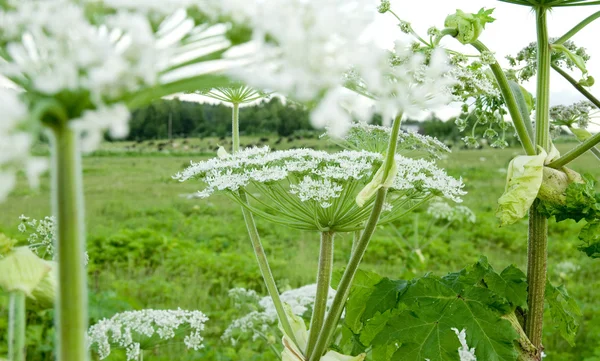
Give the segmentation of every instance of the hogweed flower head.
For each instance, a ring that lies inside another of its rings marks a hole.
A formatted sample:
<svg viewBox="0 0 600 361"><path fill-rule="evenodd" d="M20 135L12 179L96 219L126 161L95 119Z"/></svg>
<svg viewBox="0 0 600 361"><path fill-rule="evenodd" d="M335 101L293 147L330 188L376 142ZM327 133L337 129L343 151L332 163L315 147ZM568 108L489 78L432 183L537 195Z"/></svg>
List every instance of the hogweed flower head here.
<svg viewBox="0 0 600 361"><path fill-rule="evenodd" d="M461 205L451 205L445 202L436 201L431 203L427 209L427 213L435 219L438 220L444 220L452 222L465 223L476 223L476 217L472 210L465 206Z"/></svg>
<svg viewBox="0 0 600 361"><path fill-rule="evenodd" d="M368 199L362 208L356 204L357 193L368 184L383 161L383 155L379 153L347 150L335 153L305 149L299 149L271 152L268 147L260 148L249 148L223 158L216 158L193 164L173 178L183 181L194 179L199 180L207 186L196 195L200 198L205 198L215 193L224 193L265 219L298 229L341 232L359 229L370 213L373 199ZM403 216L407 210L435 196L442 196L460 203L460 196L464 194L462 181L450 177L433 163L427 160L406 158L398 155L396 161L398 172L389 189L389 201L393 209L382 218L383 223ZM251 186L249 195L259 206L250 206L239 198L238 191ZM260 196L252 194L256 190Z"/></svg>
<svg viewBox="0 0 600 361"><path fill-rule="evenodd" d="M183 342L188 349L198 350L203 348L203 338L201 334L205 327L205 322L209 320L206 315L199 311L173 310L158 310L147 309L136 311L128 311L119 313L108 319L104 319L89 328L88 335L88 343L90 348L96 346L100 360L110 356L112 346L125 349L127 360L138 360L141 351L147 346L154 346L145 344L156 336L161 341L170 340L182 335L183 330L186 334L183 338Z"/></svg>
<svg viewBox="0 0 600 361"><path fill-rule="evenodd" d="M386 152L391 134L391 127L372 125L360 122L358 123L353 123L346 135L340 139L334 139L335 142L346 149L358 151L363 150L382 154ZM447 146L436 138L410 131L401 131L398 136L397 153L404 155L414 151L423 152L425 156L429 156L433 158L440 158L442 154L451 152Z"/></svg>
<svg viewBox="0 0 600 361"><path fill-rule="evenodd" d="M453 328L452 329L456 334L461 344L461 346L458 350L460 361L477 361L475 354L475 348L469 348L466 338L466 329L460 330Z"/></svg>
<svg viewBox="0 0 600 361"><path fill-rule="evenodd" d="M554 106L550 108L550 117L555 126L559 126L563 125L569 127L571 127L576 124L579 128L584 129L588 127L590 119L590 114L592 111L597 109L590 101L581 101L567 106L561 105Z"/></svg>

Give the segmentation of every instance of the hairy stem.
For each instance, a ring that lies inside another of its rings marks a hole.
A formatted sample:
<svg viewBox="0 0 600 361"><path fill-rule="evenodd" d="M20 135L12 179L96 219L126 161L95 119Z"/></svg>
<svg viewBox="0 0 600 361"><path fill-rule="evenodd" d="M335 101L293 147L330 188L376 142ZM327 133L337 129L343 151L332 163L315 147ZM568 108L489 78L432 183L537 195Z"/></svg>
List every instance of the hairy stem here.
<svg viewBox="0 0 600 361"><path fill-rule="evenodd" d="M595 97L576 80L572 77L566 72L555 64L552 64L551 67L564 78L577 90L592 103L597 107L600 108L600 101Z"/></svg>
<svg viewBox="0 0 600 361"><path fill-rule="evenodd" d="M325 352L329 344L334 333L349 295L352 283L378 222L385 203L388 188L382 187L377 192L372 211L369 218L352 254L338 286L331 308L326 317L321 331L318 338L314 351L308 361L318 361ZM401 121L401 115L396 117L393 123L385 161L383 175L382 179L386 180L390 172L395 161L395 157L397 142Z"/></svg>
<svg viewBox="0 0 600 361"><path fill-rule="evenodd" d="M317 289L310 326L307 347L305 353L307 360L311 356L319 334L322 328L326 311L328 295L330 286L333 267L334 234L329 232L322 232L320 249L319 266L317 280Z"/></svg>
<svg viewBox="0 0 600 361"><path fill-rule="evenodd" d="M8 356L10 361L26 361L26 346L25 342L26 338L25 334L26 328L26 316L25 312L26 308L26 297L24 293L20 291L14 291L9 293L9 304L8 345L9 351Z"/></svg>
<svg viewBox="0 0 600 361"><path fill-rule="evenodd" d="M528 282L528 312L526 322L526 335L536 349L539 357L542 350L542 338L544 303L544 295L546 283L547 267L548 220L537 211L538 199L533 204L529 213L528 258L527 274ZM547 8L536 8L538 56L537 65L536 122L536 145L548 150L550 146L549 125L550 48L548 40L547 18Z"/></svg>
<svg viewBox="0 0 600 361"><path fill-rule="evenodd" d="M64 122L53 128L54 136L53 199L54 212L57 216L57 224L58 234L56 246L58 261L59 292L57 302L57 315L56 319L58 334L58 361L84 361L88 359L88 354L86 344L86 336L88 323L87 306L87 295L85 259L84 203L81 176L82 172L80 154L78 150L78 134L69 127L68 123Z"/></svg>
<svg viewBox="0 0 600 361"><path fill-rule="evenodd" d="M589 16L583 20L554 42L554 44L562 44L568 40L581 30L587 26L589 24L595 20L600 17L600 11L597 12Z"/></svg>
<svg viewBox="0 0 600 361"><path fill-rule="evenodd" d="M503 70L497 61L489 66L490 67L495 77L504 100L508 109L518 135L520 141L524 149L528 155L535 155L537 153L532 140L529 135L525 121L522 116L516 99L512 91L507 78ZM484 44L479 41L475 41L472 45L474 47L480 52L489 52L489 50Z"/></svg>
<svg viewBox="0 0 600 361"><path fill-rule="evenodd" d="M237 152L238 151L240 146L239 125L239 103L233 103L232 106L233 106L232 113L232 146L233 152Z"/></svg>
<svg viewBox="0 0 600 361"><path fill-rule="evenodd" d="M530 209L529 220L528 264L527 271L527 275L529 287L528 292L528 306L529 308L526 321L526 332L527 336L534 346L541 352L544 303L547 268L547 219L535 210L540 200L536 200Z"/></svg>
<svg viewBox="0 0 600 361"><path fill-rule="evenodd" d="M253 215L246 207L242 207L242 211L245 223L253 248L259 267L262 276L268 292L274 304L281 326L290 339L295 343L295 337L289 320L286 314L270 267L267 259L266 254L259 235ZM239 113L238 108L239 104L234 104L232 115L232 135L233 153L239 152ZM239 190L239 196L242 201L247 204L248 200L244 190Z"/></svg>

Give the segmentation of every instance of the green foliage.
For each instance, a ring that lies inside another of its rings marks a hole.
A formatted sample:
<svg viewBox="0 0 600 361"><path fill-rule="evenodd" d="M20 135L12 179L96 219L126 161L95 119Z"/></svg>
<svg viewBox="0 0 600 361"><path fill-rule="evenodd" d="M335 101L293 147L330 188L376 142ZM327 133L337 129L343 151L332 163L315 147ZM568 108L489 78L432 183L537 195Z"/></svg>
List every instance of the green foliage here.
<svg viewBox="0 0 600 361"><path fill-rule="evenodd" d="M592 258L600 258L600 192L595 192L595 179L590 175L585 177L584 183L573 182L569 184L566 190L566 201L563 205L549 202L541 202L537 209L548 218L555 217L557 222L559 222L569 219L576 221L586 220L587 224L582 228L579 234L579 239L584 243L578 248Z"/></svg>
<svg viewBox="0 0 600 361"><path fill-rule="evenodd" d="M579 327L579 323L577 318L581 316L581 312L576 302L568 294L566 289L562 286L555 287L549 282L547 282L545 293L546 302L549 304L552 320L555 328L557 328L564 339L568 341L571 346L575 346L575 340Z"/></svg>
<svg viewBox="0 0 600 361"><path fill-rule="evenodd" d="M457 30L456 38L463 44L469 44L475 42L485 27L486 24L496 20L491 15L494 9L487 9L482 8L479 12L474 14L470 13L466 13L458 9L455 14L449 15L444 22L445 27Z"/></svg>
<svg viewBox="0 0 600 361"><path fill-rule="evenodd" d="M373 360L413 361L426 359L435 360L460 360L457 351L460 344L452 328L467 329L467 340L469 345L476 345L476 355L481 360L517 360L517 351L515 347L518 334L511 324L501 316L512 313L518 308L526 308L527 294L526 276L512 264L498 275L489 264L485 257L478 262L458 272L439 277L429 274L411 281L393 280L362 271L357 276L359 281L353 289L348 302L344 327L355 336L345 338L346 342L360 343L349 348L355 351L366 350L371 345Z"/></svg>

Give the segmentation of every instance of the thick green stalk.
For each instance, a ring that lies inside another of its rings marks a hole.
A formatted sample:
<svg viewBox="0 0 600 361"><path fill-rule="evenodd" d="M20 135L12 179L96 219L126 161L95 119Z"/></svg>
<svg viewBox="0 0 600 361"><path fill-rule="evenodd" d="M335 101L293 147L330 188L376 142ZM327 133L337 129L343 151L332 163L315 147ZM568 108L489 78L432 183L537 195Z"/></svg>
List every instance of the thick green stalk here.
<svg viewBox="0 0 600 361"><path fill-rule="evenodd" d="M232 144L233 152L237 152L238 151L240 146L239 125L239 103L232 103L233 108L232 111Z"/></svg>
<svg viewBox="0 0 600 361"><path fill-rule="evenodd" d="M20 291L14 291L9 293L9 314L8 337L8 344L9 352L8 356L10 361L26 361L26 346L25 342L26 338L25 334L26 330L26 316L25 312L26 308L26 297L24 293Z"/></svg>
<svg viewBox="0 0 600 361"><path fill-rule="evenodd" d="M516 99L512 91L506 75L498 62L494 62L490 67L495 77L502 95L507 107L522 145L528 155L533 155L537 154L536 150L528 132L527 127L521 113ZM484 44L479 41L475 41L471 45L476 48L480 53L489 52L489 50Z"/></svg>
<svg viewBox="0 0 600 361"><path fill-rule="evenodd" d="M322 328L327 306L327 302L333 267L334 234L329 232L322 232L321 237L319 265L317 280L317 289L310 326L307 347L305 353L307 359L310 358Z"/></svg>
<svg viewBox="0 0 600 361"><path fill-rule="evenodd" d="M281 326L290 339L295 343L295 337L289 320L286 314L274 279L263 247L260 238L252 213L246 207L242 207L242 211L247 229L260 270L268 292L274 304ZM238 107L234 104L232 116L232 135L233 153L239 152L239 114ZM239 190L239 196L243 203L248 203L248 199L244 190Z"/></svg>
<svg viewBox="0 0 600 361"><path fill-rule="evenodd" d="M526 332L527 336L536 349L541 353L544 305L544 296L547 272L547 256L548 222L544 216L537 212L538 199L531 206L529 214L528 257L527 275L528 281L528 312L526 322ZM550 48L548 39L547 20L547 8L536 8L538 56L537 65L536 122L536 145L548 150L550 146L549 123L550 67Z"/></svg>
<svg viewBox="0 0 600 361"><path fill-rule="evenodd" d="M326 317L313 352L308 361L318 361L325 352L335 331L351 289L351 285L377 225L384 206L388 188L382 187L377 192L375 201L369 218L352 254L338 286L331 308ZM391 134L384 164L383 179L387 179L392 167L395 157L397 142L401 121L401 116L397 116L393 123Z"/></svg>
<svg viewBox="0 0 600 361"><path fill-rule="evenodd" d="M554 42L554 44L562 44L568 40L585 27L589 24L595 20L600 17L600 11L597 12L589 16L574 27Z"/></svg>
<svg viewBox="0 0 600 361"><path fill-rule="evenodd" d="M563 155L558 159L548 164L549 167L555 168L559 168L569 163L593 148L600 143L600 132L594 135L578 145Z"/></svg>
<svg viewBox="0 0 600 361"><path fill-rule="evenodd" d="M541 351L542 337L543 318L545 290L547 271L547 239L548 235L547 228L548 222L546 218L535 210L540 200L536 200L530 209L529 218L528 259L527 275L529 287L528 292L528 310L526 322L526 333L528 338L537 349Z"/></svg>
<svg viewBox="0 0 600 361"><path fill-rule="evenodd" d="M58 361L86 361L88 357L86 342L86 336L88 323L86 274L84 254L85 254L84 210L83 193L81 177L81 161L78 149L78 134L69 127L67 123L62 123L54 128L54 140L53 199L54 211L57 216L58 230L58 240L56 246L58 257L59 292L57 302L57 314L56 318L58 334Z"/></svg>
<svg viewBox="0 0 600 361"><path fill-rule="evenodd" d="M536 8L537 32L537 77L536 100L536 121L535 125L536 137L536 145L542 147L548 152L550 148L550 131L549 117L550 85L551 49L550 48L547 25L547 8Z"/></svg>

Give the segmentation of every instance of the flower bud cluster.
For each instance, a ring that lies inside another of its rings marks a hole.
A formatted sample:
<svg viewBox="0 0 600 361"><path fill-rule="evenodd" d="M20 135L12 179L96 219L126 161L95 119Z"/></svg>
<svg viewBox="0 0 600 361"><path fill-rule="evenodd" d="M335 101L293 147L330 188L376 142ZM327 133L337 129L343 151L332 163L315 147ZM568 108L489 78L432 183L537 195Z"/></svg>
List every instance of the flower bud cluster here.
<svg viewBox="0 0 600 361"><path fill-rule="evenodd" d="M434 219L439 220L446 220L451 222L466 223L476 223L476 217L472 210L465 206L461 205L451 205L445 202L441 202L437 201L430 204L427 210L427 214L431 215Z"/></svg>
<svg viewBox="0 0 600 361"><path fill-rule="evenodd" d="M203 338L201 334L205 327L205 322L209 320L201 311L171 310L158 310L146 309L137 311L130 311L119 313L108 319L104 319L89 328L88 335L88 343L90 347L97 347L99 358L103 359L109 356L111 352L111 346L115 346L126 350L127 360L138 360L141 350L141 339L157 336L161 340L170 340L179 335L176 331L184 327L189 330L182 341L188 349L198 350L203 348Z"/></svg>

